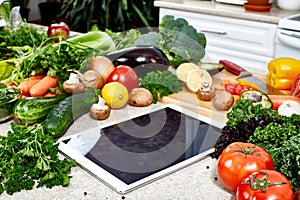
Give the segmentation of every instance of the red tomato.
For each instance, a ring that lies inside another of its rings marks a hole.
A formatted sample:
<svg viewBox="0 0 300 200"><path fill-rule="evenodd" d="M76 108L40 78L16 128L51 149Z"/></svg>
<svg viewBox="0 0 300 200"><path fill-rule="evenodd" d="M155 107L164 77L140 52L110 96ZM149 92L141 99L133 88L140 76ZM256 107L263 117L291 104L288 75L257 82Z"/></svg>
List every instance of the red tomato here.
<svg viewBox="0 0 300 200"><path fill-rule="evenodd" d="M241 91L244 91L244 86L239 84L236 84L235 88L235 92L238 96L239 95L243 92Z"/></svg>
<svg viewBox="0 0 300 200"><path fill-rule="evenodd" d="M294 195L293 190L287 178L281 173L274 170L260 170L249 175L243 178L237 189L236 196L237 200L251 200L255 199L260 200L294 200Z"/></svg>
<svg viewBox="0 0 300 200"><path fill-rule="evenodd" d="M262 148L251 143L235 142L227 146L222 152L218 160L218 176L220 181L229 189L235 192L237 187L239 184L242 178L254 172L264 169L274 170L274 164L272 159L268 152Z"/></svg>
<svg viewBox="0 0 300 200"><path fill-rule="evenodd" d="M123 84L128 90L129 91L134 88L138 87L138 77L136 73L131 67L124 65L120 65L114 69L109 76L107 80L107 83L112 82L118 82Z"/></svg>
<svg viewBox="0 0 300 200"><path fill-rule="evenodd" d="M244 85L242 89L241 90L239 95L245 91L249 90L253 90L254 89L250 86Z"/></svg>
<svg viewBox="0 0 300 200"><path fill-rule="evenodd" d="M236 84L232 83L227 83L229 84L225 84L225 90L226 90L231 93L231 94L236 95L236 91L235 90Z"/></svg>
<svg viewBox="0 0 300 200"><path fill-rule="evenodd" d="M300 200L300 189L298 189L295 194L295 200Z"/></svg>
<svg viewBox="0 0 300 200"><path fill-rule="evenodd" d="M228 83L226 84L225 85L225 89L229 92L234 95L239 95L243 92L247 90L249 90L254 89L251 86L238 84L239 83Z"/></svg>

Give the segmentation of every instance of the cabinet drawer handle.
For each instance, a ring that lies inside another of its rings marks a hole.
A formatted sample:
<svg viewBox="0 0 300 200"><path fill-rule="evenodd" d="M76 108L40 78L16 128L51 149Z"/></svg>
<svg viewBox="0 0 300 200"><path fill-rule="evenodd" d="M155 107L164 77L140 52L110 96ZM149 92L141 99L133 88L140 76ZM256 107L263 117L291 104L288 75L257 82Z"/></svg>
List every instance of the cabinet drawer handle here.
<svg viewBox="0 0 300 200"><path fill-rule="evenodd" d="M221 35L227 35L227 32L216 31L206 30L200 30L201 32L208 33L216 34Z"/></svg>

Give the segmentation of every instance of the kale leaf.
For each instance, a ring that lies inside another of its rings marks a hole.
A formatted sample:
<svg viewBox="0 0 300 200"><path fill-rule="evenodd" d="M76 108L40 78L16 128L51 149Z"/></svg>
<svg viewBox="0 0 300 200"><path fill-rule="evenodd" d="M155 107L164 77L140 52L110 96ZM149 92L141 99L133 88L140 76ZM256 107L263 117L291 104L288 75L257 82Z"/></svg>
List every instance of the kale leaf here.
<svg viewBox="0 0 300 200"><path fill-rule="evenodd" d="M158 99L173 93L176 93L182 90L183 84L182 86L182 81L179 80L176 75L169 71L163 71L155 70L157 71L152 71L147 73L145 77L139 79L139 83L140 87L143 87L147 89L152 93L153 97L153 103L157 103Z"/></svg>
<svg viewBox="0 0 300 200"><path fill-rule="evenodd" d="M300 187L300 135L300 131L299 126L293 124L294 120L290 121L286 118L287 121L281 124L275 123L270 123L263 129L260 127L257 128L252 136L250 136L247 142L250 142L262 147L271 155L274 162L275 168L277 170L286 176L290 182L294 190L297 191Z"/></svg>

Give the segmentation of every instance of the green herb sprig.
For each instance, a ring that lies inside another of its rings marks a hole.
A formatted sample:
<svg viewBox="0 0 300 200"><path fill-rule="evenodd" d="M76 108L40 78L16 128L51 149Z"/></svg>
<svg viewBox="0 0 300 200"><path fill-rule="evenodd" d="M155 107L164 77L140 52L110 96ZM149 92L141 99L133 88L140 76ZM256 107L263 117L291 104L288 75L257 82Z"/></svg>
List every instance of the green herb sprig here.
<svg viewBox="0 0 300 200"><path fill-rule="evenodd" d="M52 76L56 76L62 82L68 79L70 71L73 71L74 69L78 70L86 57L91 51L91 49L87 47L83 47L79 48L79 46L68 42L61 42L56 44L49 44L41 48L36 49L34 53L22 60L19 67L14 69L9 80L17 84L27 79L30 75L41 74L41 73Z"/></svg>
<svg viewBox="0 0 300 200"><path fill-rule="evenodd" d="M48 39L48 36L45 30L45 27L39 27L35 25L29 24L24 22L21 26L18 26L18 28L16 28L9 26L5 27L4 29L0 31L0 46L20 46L18 47L29 45L27 46L35 47L39 47L44 41Z"/></svg>
<svg viewBox="0 0 300 200"><path fill-rule="evenodd" d="M251 118L257 116L268 116L273 118L277 118L278 117L278 113L274 110L270 109L263 109L261 105L259 104L255 105L249 100L241 100L236 103L233 106L230 112L227 113L227 117L228 121L227 121L226 125L231 126L236 126L239 122L243 121L246 122Z"/></svg>
<svg viewBox="0 0 300 200"><path fill-rule="evenodd" d="M44 129L42 124L36 124L32 126L28 126L16 125L15 123L11 123L11 127L12 131L8 131L7 136L0 136L0 178L1 182L0 187L0 194L5 191L10 195L11 195L22 190L31 190L37 182L37 187L41 187L45 185L48 189L58 185L64 186L68 185L71 177L69 175L71 168L74 164L73 162L65 158L63 159L59 159L58 154L58 146L53 138L45 133Z"/></svg>

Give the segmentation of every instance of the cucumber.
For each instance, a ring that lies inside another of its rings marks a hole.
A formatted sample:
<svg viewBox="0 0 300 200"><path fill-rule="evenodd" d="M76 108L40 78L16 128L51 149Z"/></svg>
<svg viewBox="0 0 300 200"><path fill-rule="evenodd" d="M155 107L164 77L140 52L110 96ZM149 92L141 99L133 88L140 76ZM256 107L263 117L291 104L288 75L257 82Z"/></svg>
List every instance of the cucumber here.
<svg viewBox="0 0 300 200"><path fill-rule="evenodd" d="M51 135L55 138L59 138L67 131L68 127L72 124L75 119L88 112L91 106L98 101L98 97L99 91L91 88L86 88L85 92L81 93L77 93L70 96L66 98L61 101L51 110L46 119L44 126L47 133Z"/></svg>
<svg viewBox="0 0 300 200"><path fill-rule="evenodd" d="M222 71L225 67L223 64L215 63L202 63L198 66L202 69L204 69L209 72L210 75L212 76Z"/></svg>
<svg viewBox="0 0 300 200"><path fill-rule="evenodd" d="M64 93L64 94L59 95L54 97L41 97L25 98L16 102L16 103L13 108L13 117L17 122L31 124L35 123L40 122L46 119L47 116L51 109L56 106L57 102L58 103L69 95Z"/></svg>

